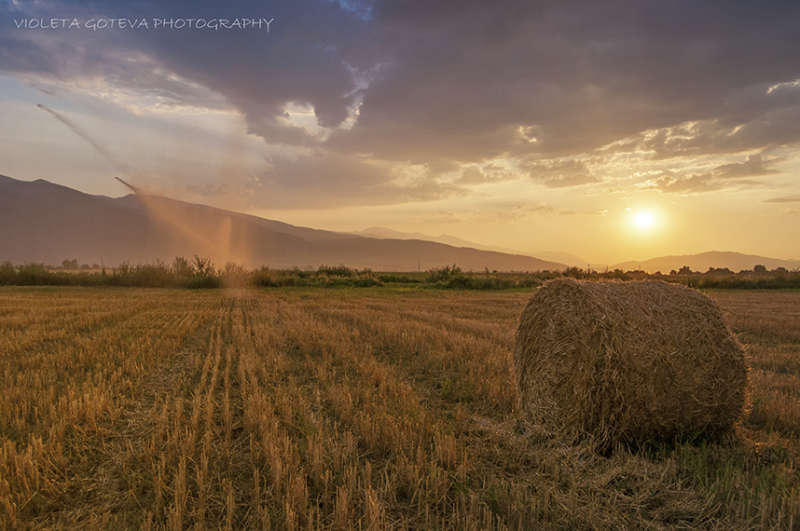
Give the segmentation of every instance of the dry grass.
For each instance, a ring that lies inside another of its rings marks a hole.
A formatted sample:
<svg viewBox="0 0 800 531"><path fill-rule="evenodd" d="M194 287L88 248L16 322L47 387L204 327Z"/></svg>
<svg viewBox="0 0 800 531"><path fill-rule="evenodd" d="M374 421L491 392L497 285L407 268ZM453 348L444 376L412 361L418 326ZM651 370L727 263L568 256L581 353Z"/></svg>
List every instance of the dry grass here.
<svg viewBox="0 0 800 531"><path fill-rule="evenodd" d="M290 290L197 292L135 289L0 288L0 503L0 528L352 528L661 528L666 527L743 528L800 526L800 477L796 469L800 452L800 293L714 293L745 345L752 367L752 403L734 442L684 445L602 458L581 447L559 446L536 438L536 431L517 420L512 353L515 326L529 293L475 293L386 290Z"/></svg>
<svg viewBox="0 0 800 531"><path fill-rule="evenodd" d="M747 374L742 350L726 325L715 302L700 292L683 286L658 281L604 282L555 279L537 290L523 311L517 333L514 358L522 405L537 425L566 441L585 440L606 452L618 445L648 444L655 440L667 441L717 437L729 434L742 412Z"/></svg>

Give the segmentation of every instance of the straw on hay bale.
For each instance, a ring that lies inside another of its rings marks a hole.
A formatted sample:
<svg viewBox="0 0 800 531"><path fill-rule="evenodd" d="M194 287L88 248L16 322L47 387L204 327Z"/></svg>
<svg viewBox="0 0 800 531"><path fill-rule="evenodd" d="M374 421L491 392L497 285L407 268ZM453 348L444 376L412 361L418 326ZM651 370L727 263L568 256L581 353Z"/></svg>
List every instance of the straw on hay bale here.
<svg viewBox="0 0 800 531"><path fill-rule="evenodd" d="M609 449L615 445L705 435L712 436L727 432L741 414L745 395L746 371L742 349L728 329L715 302L697 290L659 281L597 282L556 279L538 289L522 313L516 338L515 363L522 405L534 421L549 432L572 440L589 439L600 448Z"/></svg>

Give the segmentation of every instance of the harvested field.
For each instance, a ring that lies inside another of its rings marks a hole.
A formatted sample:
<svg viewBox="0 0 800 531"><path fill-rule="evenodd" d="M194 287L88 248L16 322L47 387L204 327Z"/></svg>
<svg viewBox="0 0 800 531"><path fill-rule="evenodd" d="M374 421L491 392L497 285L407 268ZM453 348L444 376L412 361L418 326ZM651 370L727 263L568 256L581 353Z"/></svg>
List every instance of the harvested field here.
<svg viewBox="0 0 800 531"><path fill-rule="evenodd" d="M792 528L800 525L800 291L735 291L710 293L745 347L750 370L751 403L733 441L620 452L606 459L581 446L560 446L536 436L537 430L518 420L518 397L513 381L514 332L530 292L475 292L385 289L171 290L120 288L0 288L0 528L329 528L614 528Z"/></svg>

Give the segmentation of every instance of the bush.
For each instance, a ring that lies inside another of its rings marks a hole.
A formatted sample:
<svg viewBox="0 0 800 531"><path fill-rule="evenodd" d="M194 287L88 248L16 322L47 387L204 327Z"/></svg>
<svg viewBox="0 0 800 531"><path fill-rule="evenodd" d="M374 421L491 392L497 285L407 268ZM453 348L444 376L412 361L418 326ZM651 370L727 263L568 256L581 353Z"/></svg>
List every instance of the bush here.
<svg viewBox="0 0 800 531"><path fill-rule="evenodd" d="M321 265L317 270L317 274L324 274L329 276L346 277L352 277L358 274L354 270L347 267L343 265L337 266L331 266Z"/></svg>
<svg viewBox="0 0 800 531"><path fill-rule="evenodd" d="M436 283L449 281L451 278L463 275L463 271L455 264L451 266L446 266L442 268L430 270L426 281L430 283Z"/></svg>
<svg viewBox="0 0 800 531"><path fill-rule="evenodd" d="M384 283L418 283L423 282L419 279L413 278L409 276L405 275L393 274L382 274L378 276L379 280Z"/></svg>
<svg viewBox="0 0 800 531"><path fill-rule="evenodd" d="M0 263L0 285L57 285L195 288L240 287L370 287L388 284L411 284L443 289L469 289L492 290L533 288L550 279L564 277L593 280L636 280L653 279L682 284L697 288L732 289L800 289L800 272L778 268L772 271L745 271L734 273L726 269L715 269L702 273L690 271L687 266L667 274L615 270L603 272L570 268L564 271L549 271L505 273L491 272L487 269L480 273L465 272L455 264L431 270L424 274L375 273L368 269L356 269L343 266L321 266L314 270L302 270L296 267L288 270L275 270L264 267L254 270L247 270L239 264L228 263L222 270L216 269L211 260L196 256L191 260L177 256L170 265L159 261L153 264L135 265L124 263L115 269L101 270L52 268L42 264L28 264L16 266L9 262Z"/></svg>

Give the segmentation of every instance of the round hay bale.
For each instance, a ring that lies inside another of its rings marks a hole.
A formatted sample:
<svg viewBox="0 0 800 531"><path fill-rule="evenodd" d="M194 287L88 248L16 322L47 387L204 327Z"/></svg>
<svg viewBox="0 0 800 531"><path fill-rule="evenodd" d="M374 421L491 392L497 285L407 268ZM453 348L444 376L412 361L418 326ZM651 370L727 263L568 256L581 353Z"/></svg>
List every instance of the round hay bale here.
<svg viewBox="0 0 800 531"><path fill-rule="evenodd" d="M538 289L522 313L517 333L514 358L522 405L533 421L548 432L571 440L590 439L600 448L609 449L616 445L717 435L729 431L742 412L747 375L742 348L729 331L715 302L695 289L659 281L598 282L555 279Z"/></svg>

